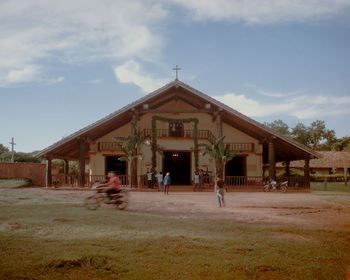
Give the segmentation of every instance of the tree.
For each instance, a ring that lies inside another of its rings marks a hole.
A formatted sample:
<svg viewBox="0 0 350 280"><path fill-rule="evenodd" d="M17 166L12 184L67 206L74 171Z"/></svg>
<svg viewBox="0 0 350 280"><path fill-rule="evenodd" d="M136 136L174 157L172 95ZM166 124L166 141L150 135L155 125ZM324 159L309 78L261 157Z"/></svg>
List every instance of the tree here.
<svg viewBox="0 0 350 280"><path fill-rule="evenodd" d="M331 149L337 151L346 151L350 152L350 137L348 136L346 136L339 139L336 139L333 144L332 143Z"/></svg>
<svg viewBox="0 0 350 280"><path fill-rule="evenodd" d="M209 134L208 139L209 143L211 144L202 143L198 144L198 147L204 147L204 155L207 154L213 158L215 159L216 169L216 176L221 177L219 178L224 178L225 166L227 162L231 160L236 156L237 152L235 152L231 153L230 149L230 145L228 144L225 145L223 142L225 136L222 137L216 141Z"/></svg>
<svg viewBox="0 0 350 280"><path fill-rule="evenodd" d="M303 123L298 123L292 130L291 134L293 139L302 144L306 146L309 146L310 144L310 137L308 129Z"/></svg>
<svg viewBox="0 0 350 280"><path fill-rule="evenodd" d="M264 123L264 125L268 127L273 129L283 135L287 136L291 136L291 133L289 129L289 126L281 120L280 119L269 123L267 122Z"/></svg>
<svg viewBox="0 0 350 280"><path fill-rule="evenodd" d="M119 136L114 137L114 140L119 141L117 144L122 152L124 153L124 156L120 157L119 158L120 161L126 161L131 163L130 169L131 175L131 186L136 186L138 185L137 180L137 160L142 158L143 157L139 154L143 145L144 145L148 137L149 136L142 136L141 133L140 129L136 127L134 127L134 134L133 136L123 137L117 137Z"/></svg>
<svg viewBox="0 0 350 280"><path fill-rule="evenodd" d="M0 144L0 155L4 153L10 152L9 151L9 149L2 144Z"/></svg>
<svg viewBox="0 0 350 280"><path fill-rule="evenodd" d="M329 148L335 140L335 131L333 130L328 130L325 125L325 122L320 120L315 120L317 121L312 122L309 128L310 142L310 144L313 149L319 149L321 144L322 146L322 142L328 144Z"/></svg>

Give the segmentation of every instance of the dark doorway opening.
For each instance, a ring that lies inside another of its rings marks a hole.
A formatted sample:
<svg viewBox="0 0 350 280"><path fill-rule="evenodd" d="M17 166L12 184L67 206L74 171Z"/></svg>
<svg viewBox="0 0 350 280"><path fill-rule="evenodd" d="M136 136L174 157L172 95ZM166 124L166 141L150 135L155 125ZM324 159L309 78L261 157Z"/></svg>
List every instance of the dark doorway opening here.
<svg viewBox="0 0 350 280"><path fill-rule="evenodd" d="M171 182L172 185L191 185L191 154L190 152L168 151L164 153L163 170L164 176L166 172L170 172Z"/></svg>
<svg viewBox="0 0 350 280"><path fill-rule="evenodd" d="M236 156L230 161L226 163L225 172L225 176L246 176L246 157L244 156Z"/></svg>
<svg viewBox="0 0 350 280"><path fill-rule="evenodd" d="M106 156L106 174L110 171L114 171L118 174L116 175L127 175L127 162L125 161L120 161L118 158L121 156Z"/></svg>

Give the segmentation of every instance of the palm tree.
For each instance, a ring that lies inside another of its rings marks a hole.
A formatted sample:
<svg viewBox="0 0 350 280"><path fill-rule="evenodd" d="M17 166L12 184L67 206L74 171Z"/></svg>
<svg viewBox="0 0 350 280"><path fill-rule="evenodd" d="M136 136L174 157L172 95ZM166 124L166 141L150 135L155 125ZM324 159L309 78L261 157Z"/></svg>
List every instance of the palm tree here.
<svg viewBox="0 0 350 280"><path fill-rule="evenodd" d="M236 156L237 152L237 151L231 153L229 144L224 145L223 141L225 137L225 136L221 137L216 142L211 135L208 135L208 140L211 144L201 143L197 145L200 147L204 147L204 151L203 155L207 154L211 156L211 157L215 159L216 171L216 176L224 179L225 174L225 166L227 162L231 160Z"/></svg>
<svg viewBox="0 0 350 280"><path fill-rule="evenodd" d="M140 129L135 126L133 136L123 137L115 136L113 140L122 141L117 143L117 144L120 149L125 155L118 158L120 161L124 161L131 162L130 170L131 174L131 186L137 186L138 184L137 175L138 177L137 170L137 161L138 159L142 160L142 156L139 154L143 145L146 143L148 136L142 135Z"/></svg>

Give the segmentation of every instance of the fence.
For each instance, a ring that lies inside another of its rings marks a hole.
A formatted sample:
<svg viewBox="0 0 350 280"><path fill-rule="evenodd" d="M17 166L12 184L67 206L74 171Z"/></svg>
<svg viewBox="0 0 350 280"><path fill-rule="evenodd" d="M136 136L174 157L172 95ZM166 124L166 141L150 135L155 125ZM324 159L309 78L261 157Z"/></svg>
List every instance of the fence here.
<svg viewBox="0 0 350 280"><path fill-rule="evenodd" d="M225 183L228 189L241 188L251 188L262 187L264 183L268 182L268 177L256 176L225 176ZM54 186L59 187L63 186L80 187L78 183L78 175L68 175L61 174L57 175L52 175L52 182ZM288 181L288 185L291 187L295 187L302 188L306 186L306 182L304 176L294 175L295 176L283 177L278 177L276 181ZM85 185L82 187L90 187L94 182L98 181L102 183L107 181L108 179L107 175L86 175L85 180ZM203 188L209 189L214 188L215 177L211 175L204 175L203 182ZM137 175L137 186L131 186L134 188L147 188L147 179L146 175ZM120 182L122 186L130 186L131 180L131 175L119 175ZM152 184L156 184L155 180Z"/></svg>
<svg viewBox="0 0 350 280"><path fill-rule="evenodd" d="M0 178L16 179L17 178L27 178L31 180L33 185L40 186L46 186L46 164L32 163L23 162L17 163L10 163L6 162L6 163L2 162L0 165Z"/></svg>

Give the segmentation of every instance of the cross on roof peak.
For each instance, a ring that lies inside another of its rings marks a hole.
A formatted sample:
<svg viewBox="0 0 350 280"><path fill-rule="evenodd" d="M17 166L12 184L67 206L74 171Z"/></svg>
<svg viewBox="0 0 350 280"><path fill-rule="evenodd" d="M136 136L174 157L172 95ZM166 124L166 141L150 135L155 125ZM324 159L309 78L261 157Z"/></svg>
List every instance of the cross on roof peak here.
<svg viewBox="0 0 350 280"><path fill-rule="evenodd" d="M180 70L182 69L178 67L178 66L177 64L175 68L172 68L172 70L175 70L176 74L176 79L174 80L178 80L178 70Z"/></svg>

